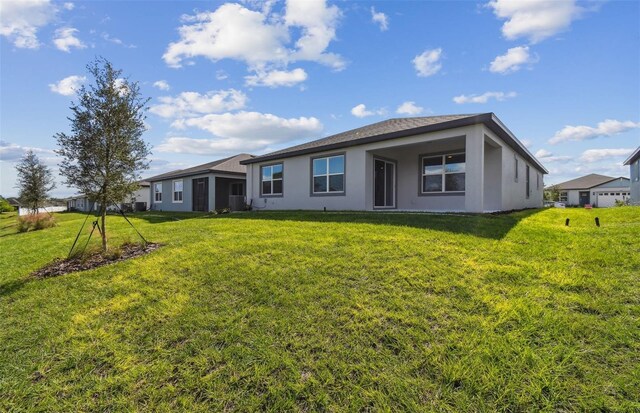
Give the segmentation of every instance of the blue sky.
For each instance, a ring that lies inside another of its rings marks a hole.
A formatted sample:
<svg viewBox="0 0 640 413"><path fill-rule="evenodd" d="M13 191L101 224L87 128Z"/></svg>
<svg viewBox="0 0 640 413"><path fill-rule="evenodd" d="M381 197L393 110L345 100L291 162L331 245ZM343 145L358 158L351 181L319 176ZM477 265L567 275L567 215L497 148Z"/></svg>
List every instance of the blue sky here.
<svg viewBox="0 0 640 413"><path fill-rule="evenodd" d="M635 1L421 1L392 2L242 1L237 3L172 1L101 1L67 2L1 0L0 17L0 195L15 196L15 163L29 147L57 172L54 133L69 131L69 107L77 85L91 81L84 67L98 55L107 58L131 80L139 82L144 96L151 98L145 138L153 148L151 168L142 175L149 176L243 152L259 154L393 117L493 112L520 138L552 173L544 179L548 185L592 172L618 176L630 173L621 163L640 142L640 3ZM65 196L75 193L60 180L54 195Z"/></svg>

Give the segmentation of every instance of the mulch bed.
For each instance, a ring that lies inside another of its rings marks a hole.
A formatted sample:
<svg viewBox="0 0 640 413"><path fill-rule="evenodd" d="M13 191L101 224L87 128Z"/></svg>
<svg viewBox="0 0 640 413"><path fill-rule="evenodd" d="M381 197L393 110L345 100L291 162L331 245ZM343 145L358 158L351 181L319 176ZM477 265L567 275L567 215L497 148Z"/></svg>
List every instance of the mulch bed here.
<svg viewBox="0 0 640 413"><path fill-rule="evenodd" d="M161 244L152 243L145 245L127 244L120 247L118 255L105 255L98 253L88 256L81 256L68 259L57 259L46 266L30 274L37 278L45 278L58 276L73 272L87 270L122 261L144 255L153 251L159 248Z"/></svg>

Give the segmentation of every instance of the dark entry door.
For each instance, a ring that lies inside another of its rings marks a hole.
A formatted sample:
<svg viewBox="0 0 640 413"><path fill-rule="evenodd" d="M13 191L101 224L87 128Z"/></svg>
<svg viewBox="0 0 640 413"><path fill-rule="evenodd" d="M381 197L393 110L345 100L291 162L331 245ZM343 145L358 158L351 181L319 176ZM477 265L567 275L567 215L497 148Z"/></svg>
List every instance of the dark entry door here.
<svg viewBox="0 0 640 413"><path fill-rule="evenodd" d="M590 195L589 191L580 191L579 194L579 202L580 206L583 206L590 203Z"/></svg>
<svg viewBox="0 0 640 413"><path fill-rule="evenodd" d="M193 190L193 195L192 210L195 211L208 212L209 208L208 202L209 182L209 178L198 178L192 180Z"/></svg>
<svg viewBox="0 0 640 413"><path fill-rule="evenodd" d="M395 208L395 163L379 159L374 159L374 208Z"/></svg>

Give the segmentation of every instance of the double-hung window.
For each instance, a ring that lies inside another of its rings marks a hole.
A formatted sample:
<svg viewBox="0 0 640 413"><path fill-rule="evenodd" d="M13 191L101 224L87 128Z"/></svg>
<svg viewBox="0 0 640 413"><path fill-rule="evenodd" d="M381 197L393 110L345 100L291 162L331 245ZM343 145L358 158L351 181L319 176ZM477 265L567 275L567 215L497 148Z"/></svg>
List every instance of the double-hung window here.
<svg viewBox="0 0 640 413"><path fill-rule="evenodd" d="M526 178L526 198L528 199L530 196L531 191L530 190L530 169L529 165L526 165L525 169L526 171L525 180Z"/></svg>
<svg viewBox="0 0 640 413"><path fill-rule="evenodd" d="M183 202L183 180L174 180L173 183L173 202L175 203L179 203Z"/></svg>
<svg viewBox="0 0 640 413"><path fill-rule="evenodd" d="M422 184L421 189L422 193L459 192L465 192L465 153L456 153L454 154L449 154L433 156L426 156L422 158Z"/></svg>
<svg viewBox="0 0 640 413"><path fill-rule="evenodd" d="M264 196L279 196L283 194L283 163L264 166L261 167L261 194Z"/></svg>
<svg viewBox="0 0 640 413"><path fill-rule="evenodd" d="M313 186L312 190L313 194L344 194L345 190L345 155L339 155L317 158L312 159L312 182Z"/></svg>
<svg viewBox="0 0 640 413"><path fill-rule="evenodd" d="M156 182L158 183L154 183L154 201L157 203L161 203L162 201L162 183L160 182Z"/></svg>

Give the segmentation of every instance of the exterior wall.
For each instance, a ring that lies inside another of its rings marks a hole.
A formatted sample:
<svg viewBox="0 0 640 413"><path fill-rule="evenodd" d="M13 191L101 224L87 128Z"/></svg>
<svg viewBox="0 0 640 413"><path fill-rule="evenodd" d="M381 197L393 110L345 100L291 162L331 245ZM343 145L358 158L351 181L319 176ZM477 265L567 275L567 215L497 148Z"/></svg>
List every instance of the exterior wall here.
<svg viewBox="0 0 640 413"><path fill-rule="evenodd" d="M640 158L634 162L630 164L630 176L631 180L630 185L631 198L630 203L634 205L640 205Z"/></svg>
<svg viewBox="0 0 640 413"><path fill-rule="evenodd" d="M227 178L243 181L245 179L242 175L226 174L215 174L209 173L190 176L174 179L174 178L151 182L149 196L151 209L160 211L193 212L193 179L209 177L208 200L208 207L209 211L215 209L216 177ZM183 202L173 202L173 180L183 180ZM156 182L162 182L162 203L155 202L154 186Z"/></svg>
<svg viewBox="0 0 640 413"><path fill-rule="evenodd" d="M579 205L579 194L580 190L567 190L567 200L566 205L575 206Z"/></svg>
<svg viewBox="0 0 640 413"><path fill-rule="evenodd" d="M544 183L540 177L540 186L536 185L536 173L541 173L531 165L531 196L526 200L524 175L525 161L520 157L520 179L518 183L513 183L512 165L515 151L480 124L470 126L361 145L348 148L303 155L247 165L247 198L255 209L271 209L288 210L299 209L322 210L374 210L373 159L378 158L396 162L396 209L422 211L456 211L479 212L506 209L517 209L542 206ZM421 194L421 155L437 154L465 151L465 194ZM340 195L329 195L315 196L311 194L311 157L345 154L345 193ZM260 180L261 166L283 163L283 194L279 196L262 196L260 192ZM485 149L489 143L491 148Z"/></svg>
<svg viewBox="0 0 640 413"><path fill-rule="evenodd" d="M531 208L540 208L543 206L544 176L534 165L528 162L491 131L485 128L485 133L492 143L499 145L501 155L502 169L502 186L501 190L502 198L501 206L500 210L509 210ZM530 190L529 197L526 196L526 167L528 164L530 168ZM518 160L517 165L518 170L516 180L516 159ZM485 208L485 210L492 210L492 208ZM485 184L492 185L490 182Z"/></svg>
<svg viewBox="0 0 640 413"><path fill-rule="evenodd" d="M131 198L135 204L135 202L145 202L147 205L147 209L149 208L150 204L150 187L140 187L138 190L133 193Z"/></svg>
<svg viewBox="0 0 640 413"><path fill-rule="evenodd" d="M188 212L193 212L193 179L207 177L209 178L209 201L209 210L214 206L215 183L214 174L202 174L174 179L168 179L160 181L155 181L150 182L150 189L151 209L161 211ZM176 180L183 180L183 198L182 202L173 202L173 182ZM161 181L162 187L162 202L155 202L155 184Z"/></svg>

